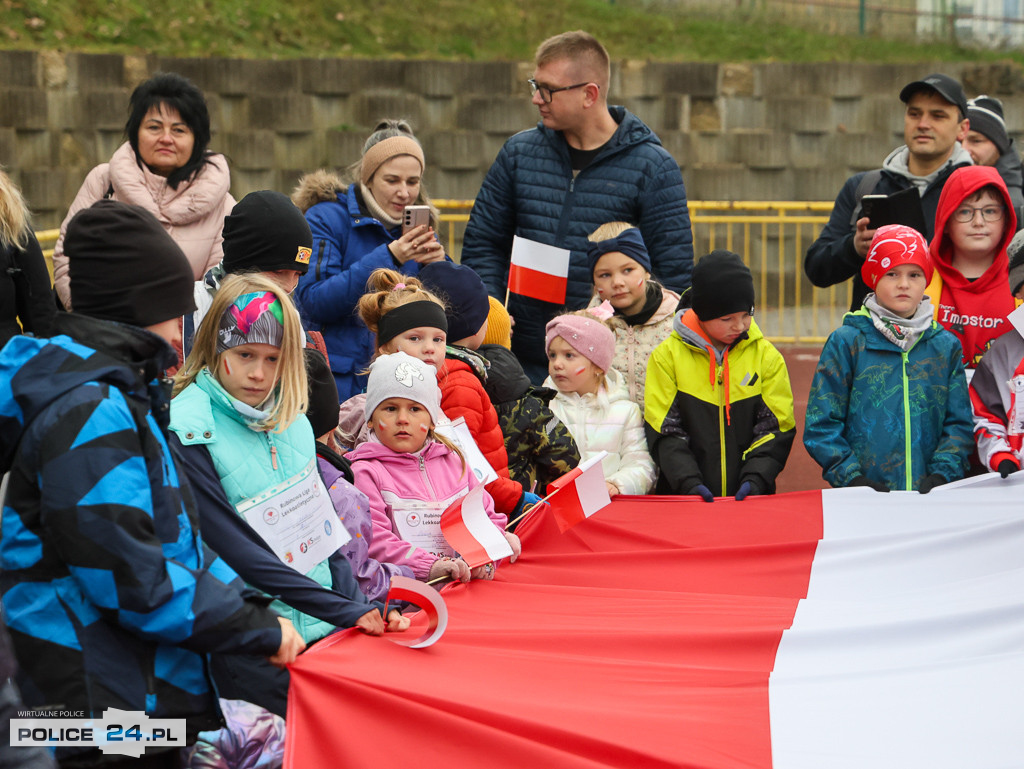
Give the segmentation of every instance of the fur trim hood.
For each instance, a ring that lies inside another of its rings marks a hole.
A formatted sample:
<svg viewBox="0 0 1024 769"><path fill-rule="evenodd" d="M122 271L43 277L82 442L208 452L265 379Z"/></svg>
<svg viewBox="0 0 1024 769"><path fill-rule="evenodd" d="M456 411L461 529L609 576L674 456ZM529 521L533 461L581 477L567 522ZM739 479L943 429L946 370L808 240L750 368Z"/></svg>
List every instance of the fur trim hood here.
<svg viewBox="0 0 1024 769"><path fill-rule="evenodd" d="M347 186L337 173L323 169L318 170L302 176L291 195L292 202L305 214L310 208L319 203L336 201L347 192Z"/></svg>

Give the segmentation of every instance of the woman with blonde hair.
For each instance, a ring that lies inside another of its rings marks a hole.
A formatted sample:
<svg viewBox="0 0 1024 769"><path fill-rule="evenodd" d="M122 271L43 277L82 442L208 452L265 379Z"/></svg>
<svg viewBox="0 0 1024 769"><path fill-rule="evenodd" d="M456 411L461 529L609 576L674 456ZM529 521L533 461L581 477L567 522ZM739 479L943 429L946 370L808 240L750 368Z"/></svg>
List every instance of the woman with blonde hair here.
<svg viewBox="0 0 1024 769"><path fill-rule="evenodd" d="M40 337L50 337L55 319L56 311L45 261L39 244L31 228L29 211L18 188L7 174L0 167L0 349L13 336L24 333Z"/></svg>
<svg viewBox="0 0 1024 769"><path fill-rule="evenodd" d="M430 225L422 224L403 232L403 210L410 205L430 205L422 184L425 162L423 150L406 121L386 120L379 123L365 143L360 160L349 168L345 179L324 169L302 177L291 199L305 214L313 235L313 251L308 272L301 277L294 296L309 329L322 332L342 402L366 388L366 368L374 352L373 338L354 312L374 269L391 268L407 276L416 276L422 264L447 258L436 236L437 214L431 207Z"/></svg>
<svg viewBox="0 0 1024 769"><path fill-rule="evenodd" d="M219 289L182 370L177 375L169 427L181 445L187 472L200 504L203 538L247 583L277 598L271 606L292 622L308 645L343 627L354 626L374 636L386 630L379 603L369 603L361 593L345 558L331 538L331 532L343 529L318 476L313 431L304 414L308 397L301 320L283 288L258 274L229 276ZM212 668L223 698L248 700L284 716L288 675L267 666L259 658L216 657ZM326 501L326 506L304 511L323 520L316 537L323 542L305 569L297 570L299 543L277 541L260 523L297 499ZM389 614L387 629L402 629L406 623L397 612Z"/></svg>

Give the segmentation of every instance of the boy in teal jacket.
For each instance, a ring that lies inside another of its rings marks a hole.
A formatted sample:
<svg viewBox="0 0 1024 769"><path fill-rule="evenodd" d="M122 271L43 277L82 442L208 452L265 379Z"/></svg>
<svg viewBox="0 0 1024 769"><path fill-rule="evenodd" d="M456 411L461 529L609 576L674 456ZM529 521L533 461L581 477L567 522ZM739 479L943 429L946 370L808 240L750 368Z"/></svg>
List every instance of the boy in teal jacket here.
<svg viewBox="0 0 1024 769"><path fill-rule="evenodd" d="M820 356L809 395L804 436L806 451L823 467L823 477L834 487L867 486L877 491L916 490L925 494L936 486L964 477L972 444L972 416L959 343L952 334L934 323L931 302L924 294L933 270L926 243L916 231L898 224L878 228L860 273L871 292L859 311L845 315L843 325L831 334Z"/></svg>

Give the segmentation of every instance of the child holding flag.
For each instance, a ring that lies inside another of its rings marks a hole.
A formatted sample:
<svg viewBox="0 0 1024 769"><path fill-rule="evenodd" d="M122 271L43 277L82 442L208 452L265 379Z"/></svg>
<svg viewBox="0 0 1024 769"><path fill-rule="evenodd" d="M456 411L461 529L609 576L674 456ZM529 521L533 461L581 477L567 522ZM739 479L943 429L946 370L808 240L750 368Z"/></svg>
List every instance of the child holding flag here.
<svg viewBox="0 0 1024 769"><path fill-rule="evenodd" d="M926 494L934 487L964 477L973 443L971 409L962 361L963 349L955 336L934 321L932 303L925 294L933 269L926 243L919 233L904 225L887 225L877 229L860 272L870 290L861 309L844 317L843 325L831 334L822 351L809 394L804 435L805 448L823 469L823 476L833 487L866 486L881 492L913 489Z"/></svg>
<svg viewBox="0 0 1024 769"><path fill-rule="evenodd" d="M611 366L615 348L615 334L602 318L596 317L596 308L557 316L546 325L545 347L549 363L549 376L544 385L559 391L551 403L551 411L570 429L585 462L601 452L607 452L602 464L609 496L613 497L619 493L637 495L648 493L654 482L655 470L643 432L643 419L638 406L628 398L622 375Z"/></svg>
<svg viewBox="0 0 1024 769"><path fill-rule="evenodd" d="M776 479L788 458L795 432L792 392L784 359L753 321L754 287L751 273L737 253L718 249L703 257L693 269L691 288L684 293L674 317L672 334L651 354L646 381L645 422L651 453L661 472L657 493L674 494L696 494L710 504L716 496L733 495L738 502L750 495L774 493Z"/></svg>
<svg viewBox="0 0 1024 769"><path fill-rule="evenodd" d="M674 313L680 297L674 292L662 286L651 277L651 260L639 229L625 222L609 222L597 228L588 238L587 261L594 287L593 307L608 301L615 313L609 320L618 340L611 366L623 374L630 399L638 404L642 413L644 406L644 391L648 361L655 347L671 334Z"/></svg>
<svg viewBox="0 0 1024 769"><path fill-rule="evenodd" d="M467 456L473 472L492 476L486 487L493 499L496 510L513 518L517 517L527 505L537 503L540 498L509 477L507 453L495 410L480 380L486 365L482 358L469 350L449 347L448 339L460 345L486 325L488 302L479 278L468 268L448 265L459 270L446 275L453 301L460 301L460 306L449 308L418 280L384 268L371 273L367 293L359 300L358 311L366 326L375 333L377 355L404 351L433 367L441 393L441 410L447 421L463 417L469 436L483 455L477 465ZM481 317L471 303L478 298L482 299L483 308ZM482 297L473 293L478 289Z"/></svg>
<svg viewBox="0 0 1024 769"><path fill-rule="evenodd" d="M355 486L369 498L374 531L369 555L379 561L410 567L418 579L448 577L466 582L473 578L492 579L495 570L494 562L472 568L448 546L441 529L441 516L444 510L479 484L458 448L433 430L441 416L440 392L432 366L401 351L379 356L370 366L364 413L370 432L369 438L348 455L355 477ZM483 509L511 546L514 558L521 552L518 536L503 531L507 517L495 511L490 495L483 493Z"/></svg>

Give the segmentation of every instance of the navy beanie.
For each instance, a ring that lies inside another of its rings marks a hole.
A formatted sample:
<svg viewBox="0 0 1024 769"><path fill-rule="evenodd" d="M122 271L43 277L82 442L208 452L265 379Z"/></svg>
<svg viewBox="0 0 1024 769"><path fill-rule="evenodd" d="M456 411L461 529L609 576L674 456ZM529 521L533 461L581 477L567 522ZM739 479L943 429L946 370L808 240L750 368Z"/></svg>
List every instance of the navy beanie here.
<svg viewBox="0 0 1024 769"><path fill-rule="evenodd" d="M691 306L700 320L704 321L711 320L738 312L749 312L753 310L754 302L754 287L751 273L738 254L727 250L715 250L701 258L693 268L691 280Z"/></svg>
<svg viewBox="0 0 1024 769"><path fill-rule="evenodd" d="M447 338L453 342L475 335L487 321L490 308L487 291L481 278L471 268L448 261L430 262L420 268L418 277L425 287L445 303L445 313L448 321Z"/></svg>
<svg viewBox="0 0 1024 769"><path fill-rule="evenodd" d="M608 253L615 252L622 253L637 262L650 274L651 270L651 260L639 229L632 227L625 230L616 237L598 241L589 241L587 245L587 254L588 268L592 279L594 270L601 256Z"/></svg>

